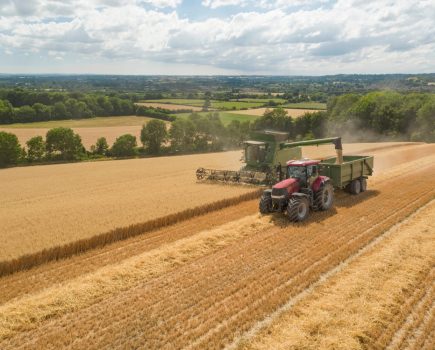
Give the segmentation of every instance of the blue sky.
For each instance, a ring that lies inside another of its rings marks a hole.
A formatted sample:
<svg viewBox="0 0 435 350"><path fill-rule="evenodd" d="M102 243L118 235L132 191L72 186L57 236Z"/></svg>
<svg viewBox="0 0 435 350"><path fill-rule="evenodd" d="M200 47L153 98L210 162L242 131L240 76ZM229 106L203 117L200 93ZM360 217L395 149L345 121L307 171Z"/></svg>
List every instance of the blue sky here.
<svg viewBox="0 0 435 350"><path fill-rule="evenodd" d="M0 0L0 73L88 73L111 74L259 74L286 75L314 75L348 73L416 73L435 72L435 2L431 0L414 1L404 0L348 0L344 1L308 0L126 0Z"/></svg>

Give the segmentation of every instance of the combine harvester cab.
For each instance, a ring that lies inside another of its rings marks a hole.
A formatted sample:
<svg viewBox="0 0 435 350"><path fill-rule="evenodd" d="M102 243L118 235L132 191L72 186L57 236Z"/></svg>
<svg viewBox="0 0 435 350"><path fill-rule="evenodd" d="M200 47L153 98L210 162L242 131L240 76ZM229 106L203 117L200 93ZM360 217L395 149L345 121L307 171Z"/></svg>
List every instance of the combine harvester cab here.
<svg viewBox="0 0 435 350"><path fill-rule="evenodd" d="M271 185L281 180L285 175L285 164L288 159L299 159L302 155L300 147L286 148L282 147L285 143L288 137L287 133L271 131L257 131L250 134L251 139L243 143L244 147L242 160L246 164L239 170L221 170L202 168L198 168L196 172L197 180L201 181L205 180L244 184L265 185Z"/></svg>
<svg viewBox="0 0 435 350"><path fill-rule="evenodd" d="M328 210L332 207L334 198L334 188L343 189L355 195L367 190L367 177L373 174L373 156L343 156L341 138L337 137L284 144L282 147L290 148L308 145L318 145L332 142L335 146L338 155L321 161L307 159L287 161L286 179L279 182L270 189L264 191L259 204L259 209L262 214L267 214L273 212L285 212L289 219L296 222L305 220L308 216L310 211Z"/></svg>

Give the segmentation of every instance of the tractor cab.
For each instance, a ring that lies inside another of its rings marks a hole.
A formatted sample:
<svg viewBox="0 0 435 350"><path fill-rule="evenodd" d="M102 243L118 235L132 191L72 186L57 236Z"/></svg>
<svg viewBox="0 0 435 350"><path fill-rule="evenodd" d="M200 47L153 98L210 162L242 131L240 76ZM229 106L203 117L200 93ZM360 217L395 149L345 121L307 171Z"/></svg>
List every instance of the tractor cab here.
<svg viewBox="0 0 435 350"><path fill-rule="evenodd" d="M311 187L314 181L318 178L319 174L318 165L321 161L306 159L300 160L292 160L287 162L287 167L286 178L292 178L297 179L303 187Z"/></svg>

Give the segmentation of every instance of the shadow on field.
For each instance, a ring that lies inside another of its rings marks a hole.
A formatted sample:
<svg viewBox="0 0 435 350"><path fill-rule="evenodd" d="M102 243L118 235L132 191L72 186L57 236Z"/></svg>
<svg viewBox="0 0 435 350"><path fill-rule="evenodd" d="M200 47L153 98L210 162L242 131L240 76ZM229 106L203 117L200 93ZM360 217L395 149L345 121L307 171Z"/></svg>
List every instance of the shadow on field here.
<svg viewBox="0 0 435 350"><path fill-rule="evenodd" d="M337 190L335 194L334 206L339 207L349 208L359 204L367 200L375 197L379 195L381 192L377 190L368 190L365 192L361 193L357 195L353 195L341 190Z"/></svg>
<svg viewBox="0 0 435 350"><path fill-rule="evenodd" d="M334 206L330 210L321 212L317 212L311 211L308 217L305 221L301 222L291 222L287 217L286 212L279 212L273 213L269 215L270 219L270 222L277 226L281 228L296 226L304 226L313 222L320 222L332 216L338 214Z"/></svg>
<svg viewBox="0 0 435 350"><path fill-rule="evenodd" d="M308 217L305 221L301 222L290 222L287 217L285 213L273 213L269 215L271 223L281 228L291 227L306 226L312 223L318 223L323 221L334 215L339 215L336 208L349 208L357 205L367 200L377 196L381 193L376 190L367 190L367 191L358 195L352 195L346 192L342 191L337 191L335 194L334 204L332 208L326 211L311 211Z"/></svg>

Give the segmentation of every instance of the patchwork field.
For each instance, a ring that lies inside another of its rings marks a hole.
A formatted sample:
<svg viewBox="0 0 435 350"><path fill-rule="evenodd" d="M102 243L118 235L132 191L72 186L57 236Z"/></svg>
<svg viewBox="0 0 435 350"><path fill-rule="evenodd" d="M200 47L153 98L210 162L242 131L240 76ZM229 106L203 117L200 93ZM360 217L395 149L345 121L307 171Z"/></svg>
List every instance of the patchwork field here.
<svg viewBox="0 0 435 350"><path fill-rule="evenodd" d="M89 236L116 226L121 227L196 206L245 195L245 201L232 202L218 210L185 217L185 220L64 259L47 263L0 278L0 349L30 349L65 348L76 349L127 348L168 349L172 348L209 349L265 348L347 349L398 348L434 349L434 303L435 227L433 223L435 190L435 145L410 143L378 143L374 144L344 144L345 153L375 154L375 175L369 181L369 191L355 197L337 190L334 210L314 213L306 223L290 224L283 215L259 216L258 205L255 190L248 187L196 184L193 176L196 166L238 168L240 152L111 162L34 167L36 172L27 174L18 168L0 171L0 192L5 194L6 202L0 202L0 221L9 225L0 232L2 240L8 244L1 252L7 259L57 242ZM334 153L331 147L307 147L303 155L321 159Z"/></svg>

